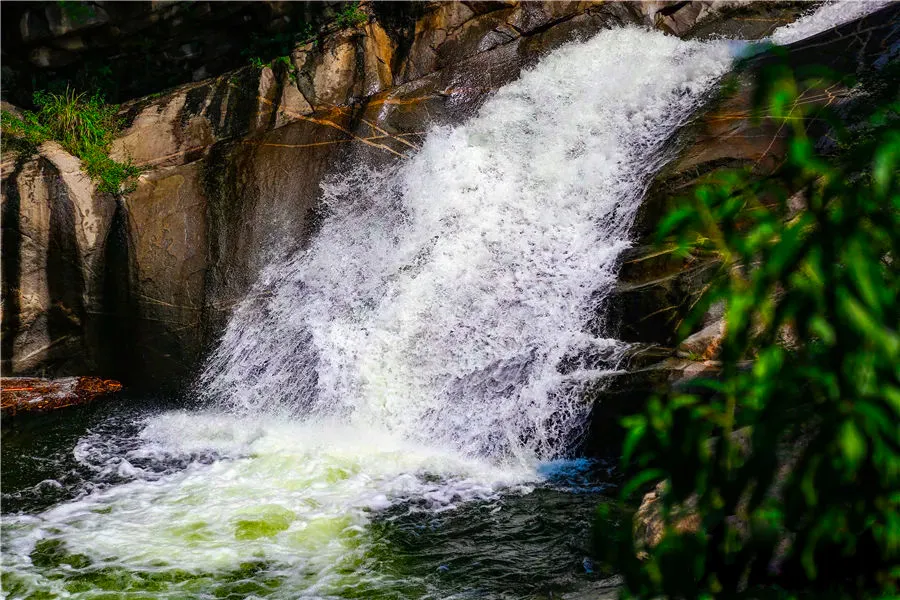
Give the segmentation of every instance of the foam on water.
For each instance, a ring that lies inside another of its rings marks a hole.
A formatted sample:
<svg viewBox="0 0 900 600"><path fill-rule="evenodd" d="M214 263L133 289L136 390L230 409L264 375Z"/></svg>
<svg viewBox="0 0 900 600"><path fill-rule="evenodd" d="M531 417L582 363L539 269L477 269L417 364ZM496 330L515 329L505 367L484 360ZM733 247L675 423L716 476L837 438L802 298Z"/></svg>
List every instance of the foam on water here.
<svg viewBox="0 0 900 600"><path fill-rule="evenodd" d="M28 573L29 554L41 539L64 539L66 555L78 557L80 567L69 574L89 573L98 566L139 568L163 573L175 569L195 573L233 572L249 560L265 561L270 572L284 576L289 588L326 591L341 584L342 573L365 560L364 530L373 512L408 501L410 510L441 511L451 509L459 502L494 499L500 491L527 493L531 488L523 483L532 474L521 468L470 460L419 444L413 444L376 428L352 429L341 423L307 424L280 420L236 418L218 413L172 412L151 419L140 435L140 455L158 454L160 462L199 452L215 452L218 459L211 463L195 462L163 479L136 479L61 505L35 517L20 517L5 524L5 568L20 572L37 586L63 596L70 581L46 579L35 572ZM179 589L162 590L177 597Z"/></svg>
<svg viewBox="0 0 900 600"><path fill-rule="evenodd" d="M202 393L218 407L207 412L171 412L148 419L123 454L107 447L103 436L86 436L76 448L76 457L93 471L116 482L35 516L7 516L3 527L5 585L60 597L92 598L107 589L96 577L142 577L133 597L175 598L200 594L257 560L278 581L270 591L281 597L326 597L391 584L366 562L373 548L366 526L387 506L441 512L473 499L496 500L499 493L526 493L532 483L547 477L563 486L582 486L584 464L558 461L584 424L587 408L580 398L583 385L616 366L623 347L595 319L598 305L614 285L616 256L630 244L629 229L650 175L661 165L660 148L730 65L733 43L689 41L627 27L558 49L490 99L467 124L431 130L420 152L395 167L377 172L354 166L330 179L323 191L327 215L309 249L266 268L250 298L238 308L202 377ZM772 37L781 43L834 24L836 16L826 12Z"/></svg>

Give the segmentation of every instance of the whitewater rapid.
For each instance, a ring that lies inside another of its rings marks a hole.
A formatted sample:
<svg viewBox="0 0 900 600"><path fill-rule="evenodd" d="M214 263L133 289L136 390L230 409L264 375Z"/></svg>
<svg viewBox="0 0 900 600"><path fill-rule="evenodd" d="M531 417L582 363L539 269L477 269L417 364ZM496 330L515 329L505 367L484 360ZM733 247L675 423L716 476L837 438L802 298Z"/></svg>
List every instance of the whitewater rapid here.
<svg viewBox="0 0 900 600"><path fill-rule="evenodd" d="M597 307L614 286L616 257L631 243L628 232L649 180L662 164L662 147L732 64L734 43L689 41L635 28L622 28L556 50L497 93L466 124L432 129L419 152L381 172L350 164L323 185L324 222L308 249L270 265L234 316L204 371L199 389L210 407L200 411L174 411L147 418L127 451L105 452L102 440L87 435L76 448L78 459L115 473L119 481L37 514L4 517L2 566L17 590L44 591L53 597L94 598L104 593L94 574L100 571L158 586L132 597L177 598L199 594L215 582L260 562L277 582L276 597L332 597L390 586L390 578L370 569L372 516L389 507L437 512L474 500L501 502L503 495L528 493L546 471L541 465L566 454L584 426L588 408L581 397L583 385L616 368L624 347L597 320ZM784 44L858 15L859 6L845 3L840 11L831 6L776 33L771 40ZM148 472L136 466L151 461L185 466Z"/></svg>

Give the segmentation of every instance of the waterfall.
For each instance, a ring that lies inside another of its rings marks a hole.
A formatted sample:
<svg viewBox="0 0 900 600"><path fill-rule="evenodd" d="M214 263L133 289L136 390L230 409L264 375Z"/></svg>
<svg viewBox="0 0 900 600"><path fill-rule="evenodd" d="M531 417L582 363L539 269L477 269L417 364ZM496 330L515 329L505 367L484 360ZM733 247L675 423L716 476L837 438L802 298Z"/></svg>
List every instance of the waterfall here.
<svg viewBox="0 0 900 600"><path fill-rule="evenodd" d="M159 598L210 597L219 584L281 598L394 597L450 597L434 584L458 565L445 565L414 582L385 563L385 557L408 558L373 532L373 519L427 513L421 529L440 527L432 517L465 503L481 505L472 518L498 518L510 497L524 497L563 461L537 463L565 454L588 416L581 388L616 366L624 347L605 328L598 307L615 283L616 257L630 244L629 229L648 182L663 160L662 147L731 64L734 43L689 41L627 27L559 48L498 92L466 124L432 129L419 152L382 171L346 164L322 186L324 221L308 249L269 265L231 319L199 382L208 409L169 411L142 417L134 434L118 422L80 438L72 453L81 470L92 472L89 490L38 514L3 515L3 585L19 598L38 591L43 597L92 598L116 589ZM812 34L856 15L857 6L845 12L828 5L774 41ZM523 526L523 536L548 527L539 514ZM505 586L519 584L509 562L500 560ZM470 530L457 545L468 553ZM439 561L445 550L426 548Z"/></svg>
<svg viewBox="0 0 900 600"><path fill-rule="evenodd" d="M616 258L630 244L629 230L650 176L660 167L660 148L730 65L728 45L690 42L633 27L602 32L591 40L562 47L495 94L467 124L432 129L419 152L382 172L351 164L330 177L322 189L327 216L309 249L267 267L253 293L237 310L201 378L205 396L236 412L286 411L305 419L339 416L359 424L377 424L407 437L446 445L470 455L548 459L563 453L585 420L588 407L581 396L584 383L615 367L624 345L608 336L587 334L587 323L597 317L598 305L614 286Z"/></svg>
<svg viewBox="0 0 900 600"><path fill-rule="evenodd" d="M587 42L570 44L552 53L510 85L503 87L464 125L432 129L421 150L392 168L376 171L361 165L345 165L321 187L326 217L310 248L267 267L254 291L236 311L200 379L205 398L238 413L285 412L303 420L339 416L351 422L381 426L407 438L425 440L475 456L549 459L564 453L577 438L588 413L584 385L616 367L625 347L604 329L598 307L614 286L616 258L630 243L629 230L648 181L660 166L662 145L690 115L713 84L730 66L734 44L688 41L633 27L603 32ZM786 43L872 10L876 5L842 3L827 6L776 32L772 41Z"/></svg>

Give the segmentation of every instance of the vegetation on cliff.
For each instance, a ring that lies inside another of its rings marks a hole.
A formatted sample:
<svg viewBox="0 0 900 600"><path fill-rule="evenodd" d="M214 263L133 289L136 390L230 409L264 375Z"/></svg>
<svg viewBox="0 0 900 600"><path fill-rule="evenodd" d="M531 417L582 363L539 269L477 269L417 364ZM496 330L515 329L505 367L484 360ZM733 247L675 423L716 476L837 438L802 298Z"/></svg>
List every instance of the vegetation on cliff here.
<svg viewBox="0 0 900 600"><path fill-rule="evenodd" d="M795 74L776 64L764 71L757 89L760 108L792 133L787 161L772 177L762 178L747 171L718 172L663 221L660 236L676 241L685 252L716 253L722 260L721 272L697 308L698 317L714 302L724 302L727 326L723 342L721 378L703 383L709 394L672 393L651 400L643 413L626 419L627 438L622 449L627 477L618 504L599 508L597 549L625 576L627 596L645 598L748 597L894 597L900 590L900 442L896 433L900 415L900 181L897 176L900 146L896 98L877 85L838 112L827 107L838 84L817 72ZM660 481L662 536L649 543L634 533L632 507L649 484ZM829 133L817 144L808 131L827 123Z"/></svg>
<svg viewBox="0 0 900 600"><path fill-rule="evenodd" d="M59 142L68 152L81 159L83 168L102 192L117 194L133 191L140 169L129 160L119 162L109 157L109 153L112 143L120 129L118 106L106 104L102 96L76 92L69 87L63 93L36 92L34 96L35 111L24 111L21 117L3 110L2 119L3 133L13 137L19 150L31 155L41 143L52 140Z"/></svg>
<svg viewBox="0 0 900 600"><path fill-rule="evenodd" d="M285 71L291 81L296 84L297 80L297 70L291 60L291 53L297 46L310 43L314 45L318 44L317 36L321 33L322 28L332 24L339 29L357 27L363 24L368 20L368 16L360 7L358 1L346 3L330 22L317 26L312 23L304 22L297 23L291 30L268 36L261 36L251 33L250 44L241 53L249 58L250 65L256 69L262 69L266 67L275 68L280 65Z"/></svg>

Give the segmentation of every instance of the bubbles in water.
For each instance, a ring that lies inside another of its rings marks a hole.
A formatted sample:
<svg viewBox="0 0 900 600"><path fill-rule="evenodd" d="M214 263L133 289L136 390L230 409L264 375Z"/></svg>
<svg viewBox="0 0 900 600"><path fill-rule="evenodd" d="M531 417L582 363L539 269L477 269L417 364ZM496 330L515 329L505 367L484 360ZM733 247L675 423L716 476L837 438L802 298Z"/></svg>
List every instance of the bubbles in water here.
<svg viewBox="0 0 900 600"><path fill-rule="evenodd" d="M200 454L216 453L218 461L191 461L164 477L139 478L60 505L34 517L4 518L4 567L61 596L78 582L119 570L139 578L187 573L192 582L240 571L248 561L257 561L291 589L328 589L344 585L344 574L360 567L372 545L363 535L373 513L406 502L410 511L439 512L471 500L496 498L502 489L505 493L529 493L533 473L523 468L497 466L448 454L439 449L408 442L374 427L362 430L339 423L304 424L290 421L237 417L220 413L172 412L150 418L137 440L140 446L129 451L166 465ZM184 591L175 586L158 589L161 597L178 597ZM105 452L86 441L81 449L94 456ZM46 563L40 574L29 568L35 560ZM109 455L110 468L122 463Z"/></svg>

